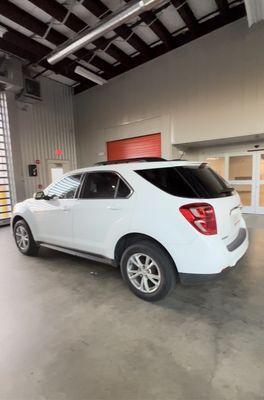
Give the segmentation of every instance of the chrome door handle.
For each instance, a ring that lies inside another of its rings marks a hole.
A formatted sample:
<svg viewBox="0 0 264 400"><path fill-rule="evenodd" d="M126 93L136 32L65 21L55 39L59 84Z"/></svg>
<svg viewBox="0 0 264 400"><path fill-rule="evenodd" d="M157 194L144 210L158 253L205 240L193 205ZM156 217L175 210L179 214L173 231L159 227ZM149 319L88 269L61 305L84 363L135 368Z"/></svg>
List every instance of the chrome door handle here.
<svg viewBox="0 0 264 400"><path fill-rule="evenodd" d="M117 206L107 206L107 209L114 211L121 210L121 208Z"/></svg>

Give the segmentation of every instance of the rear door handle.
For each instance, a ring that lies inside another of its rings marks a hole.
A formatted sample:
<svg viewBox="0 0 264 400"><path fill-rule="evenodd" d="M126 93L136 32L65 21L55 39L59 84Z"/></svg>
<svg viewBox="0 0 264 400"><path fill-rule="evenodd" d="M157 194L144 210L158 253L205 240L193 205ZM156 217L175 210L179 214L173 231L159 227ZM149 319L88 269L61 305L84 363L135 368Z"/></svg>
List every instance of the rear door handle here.
<svg viewBox="0 0 264 400"><path fill-rule="evenodd" d="M121 208L117 206L107 206L107 209L114 211L121 210Z"/></svg>

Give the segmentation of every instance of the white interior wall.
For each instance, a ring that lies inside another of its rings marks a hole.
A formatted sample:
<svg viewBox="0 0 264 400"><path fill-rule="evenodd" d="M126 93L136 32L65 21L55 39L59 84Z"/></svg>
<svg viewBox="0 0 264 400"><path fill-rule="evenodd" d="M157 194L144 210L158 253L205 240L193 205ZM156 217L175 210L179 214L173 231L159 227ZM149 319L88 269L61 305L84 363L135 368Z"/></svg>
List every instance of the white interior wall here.
<svg viewBox="0 0 264 400"><path fill-rule="evenodd" d="M102 87L95 87L74 97L78 164L83 166L106 158L106 141L157 132L161 132L163 141L162 152L164 157L177 156L177 152L172 149L172 144L188 143L210 139L237 137L264 132L263 110L264 106L264 54L263 50L264 34L264 26L260 24L249 31L246 19L242 19L195 41L149 62L110 81Z"/></svg>
<svg viewBox="0 0 264 400"><path fill-rule="evenodd" d="M70 88L47 78L41 78L41 83L42 101L34 104L27 104L15 101L15 95L9 92L7 97L10 125L10 130L17 198L19 200L29 197L38 189L38 185L45 187L50 183L48 177L47 160L69 160L71 169L76 168L76 154L74 124L73 115L72 92ZM37 177L30 177L28 173L28 164L35 164L36 159L40 161ZM63 156L57 156L55 152L58 148L63 150Z"/></svg>
<svg viewBox="0 0 264 400"><path fill-rule="evenodd" d="M191 148L187 148L184 153L183 158L194 161L195 160L201 161L205 160L209 157L219 156L229 154L252 154L252 150L256 150L254 146L258 145L260 149L264 149L264 140L253 140L246 143L238 143L222 145L215 145L207 146L196 148L195 147Z"/></svg>

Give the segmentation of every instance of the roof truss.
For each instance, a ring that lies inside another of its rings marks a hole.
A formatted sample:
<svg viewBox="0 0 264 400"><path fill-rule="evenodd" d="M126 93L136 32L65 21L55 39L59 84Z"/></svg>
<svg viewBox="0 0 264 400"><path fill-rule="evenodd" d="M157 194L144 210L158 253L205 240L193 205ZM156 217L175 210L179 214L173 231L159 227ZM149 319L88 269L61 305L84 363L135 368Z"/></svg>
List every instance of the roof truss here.
<svg viewBox="0 0 264 400"><path fill-rule="evenodd" d="M243 0L233 1L232 5L226 0L215 0L215 11L210 18L197 19L187 0L171 0L159 7L143 13L135 21L121 25L109 36L101 37L93 42L93 46L86 47L77 51L72 55L52 67L47 61L47 57L55 46L63 45L69 38L68 30L72 31L71 37L82 30L89 28L86 18L75 14L74 7L70 9L57 0L23 0L31 3L50 17L50 22L44 22L37 14L33 15L23 9L17 1L4 0L0 2L0 15L9 21L6 27L8 31L0 41L0 50L13 54L28 61L28 63L40 65L45 70L47 69L76 81L75 93L79 93L95 85L94 84L74 73L75 65L81 64L89 69L89 67L105 79L108 80L143 63L193 40L240 18L246 15ZM80 4L86 11L98 20L110 15L112 12L103 0L83 0ZM183 22L184 26L172 32L161 19L162 13L171 3ZM138 34L135 29L142 23L158 38L157 42L149 43L144 36ZM64 30L57 29L51 21L56 21L68 29L66 37ZM30 36L17 31L17 25L32 33ZM125 46L119 45L120 37ZM128 3L132 0L123 0ZM4 24L0 20L0 26ZM37 40L40 38L46 41Z"/></svg>

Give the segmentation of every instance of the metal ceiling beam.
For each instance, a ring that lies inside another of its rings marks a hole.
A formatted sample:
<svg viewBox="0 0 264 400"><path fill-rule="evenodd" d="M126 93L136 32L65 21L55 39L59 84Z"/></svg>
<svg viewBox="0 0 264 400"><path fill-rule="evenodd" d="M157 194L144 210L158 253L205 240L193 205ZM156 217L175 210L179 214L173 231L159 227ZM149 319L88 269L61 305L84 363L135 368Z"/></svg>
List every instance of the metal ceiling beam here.
<svg viewBox="0 0 264 400"><path fill-rule="evenodd" d="M43 37L47 31L48 27L46 24L34 17L28 14L23 10L18 7L14 4L6 0L1 2L0 3L0 14L21 26L31 31L35 34ZM53 44L58 45L64 42L68 39L66 37L55 30L54 29L50 29L46 36L46 40ZM107 65L109 71L112 67L110 64L106 63L98 57L94 57L93 61L91 63L96 67L101 69ZM76 56L81 59L86 60L87 58L92 56L92 53L86 50L81 49L79 52L76 52ZM50 48L50 52L52 51Z"/></svg>
<svg viewBox="0 0 264 400"><path fill-rule="evenodd" d="M68 38L54 29L52 27L47 33L48 26L44 23L26 12L12 3L8 0L0 1L0 14L13 21L21 26L26 28L41 37L45 36L46 40L58 46L68 40ZM74 53L77 57L86 61L92 56L94 56L90 63L96 67L102 70L110 72L113 66L94 54L86 49L81 49ZM116 59L120 58L119 62L123 61L127 67L128 63L130 66L130 58L124 54L121 50L117 49L116 53L114 48L111 52L109 46L110 55L116 55ZM105 46L109 43L105 38L106 42ZM45 0L45 5L47 1L49 0Z"/></svg>
<svg viewBox="0 0 264 400"><path fill-rule="evenodd" d="M131 29L127 25L123 24L115 29L114 32L121 37L126 41L139 52L144 56L151 56L151 50L149 46ZM100 0L84 0L81 4L94 15L98 18L101 19L108 16L112 13L110 9Z"/></svg>
<svg viewBox="0 0 264 400"><path fill-rule="evenodd" d="M34 64L44 57L50 52L50 48L41 44L18 32L14 30L7 26L8 30L4 35L0 42L0 49L1 49L21 58L26 60ZM73 60L67 58L59 63L55 66L51 66L45 59L40 62L39 65L46 69L53 71L54 73L62 75L77 82L80 82L88 88L91 87L87 81L88 80L83 79L76 74L74 72L75 65L73 64ZM4 26L3 22L0 24Z"/></svg>
<svg viewBox="0 0 264 400"><path fill-rule="evenodd" d="M229 8L229 5L228 0L215 0L216 3L220 13L221 14L224 16L226 16Z"/></svg>
<svg viewBox="0 0 264 400"><path fill-rule="evenodd" d="M224 19L221 13L212 18L204 21L199 24L199 29L183 31L177 35L172 38L173 42L173 48L175 49L184 45L194 40L220 28L224 26L241 18L245 17L246 13L244 3L242 3L234 7L228 9L227 15ZM152 58L154 58L168 52L168 49L162 44L155 47L156 51L156 55ZM75 95L85 90L81 84L75 88ZM134 59L136 64L140 65L140 60L137 55Z"/></svg>
<svg viewBox="0 0 264 400"><path fill-rule="evenodd" d="M85 28L88 29L88 27L86 23L72 13L68 13L68 9L66 8L55 0L28 0L33 4L53 17L75 32L78 32ZM117 61L126 66L129 67L133 66L133 60L129 56L116 46L114 44L110 44L109 40L103 37L102 37L94 41L94 45L103 50ZM69 39L62 35L64 37L64 41L56 44L59 44L64 42ZM78 55L78 51L74 54ZM66 20L67 14L68 16Z"/></svg>
<svg viewBox="0 0 264 400"><path fill-rule="evenodd" d="M36 56L24 49L20 46L18 46L4 39L0 38L0 48L2 51L25 60L30 60L33 64L35 60L36 62ZM61 71L59 67L51 68L46 64L48 63L44 61L40 63L40 66L44 68L44 71L48 69L54 73L59 74L74 81L80 82L81 81L81 84L84 90L86 90L92 87L94 85L89 85L89 83L84 81L79 80L80 77L74 73L69 72Z"/></svg>
<svg viewBox="0 0 264 400"><path fill-rule="evenodd" d="M166 44L166 46L171 47L172 43L171 42L171 34L158 18L152 11L146 11L141 14L140 15L141 20L147 25L148 25L151 30L157 35L162 42ZM128 3L132 0L123 0L127 3Z"/></svg>
<svg viewBox="0 0 264 400"><path fill-rule="evenodd" d="M197 28L198 26L198 22L192 10L187 2L187 0L171 0L171 2L177 10L177 11L185 23L189 30L193 30Z"/></svg>

